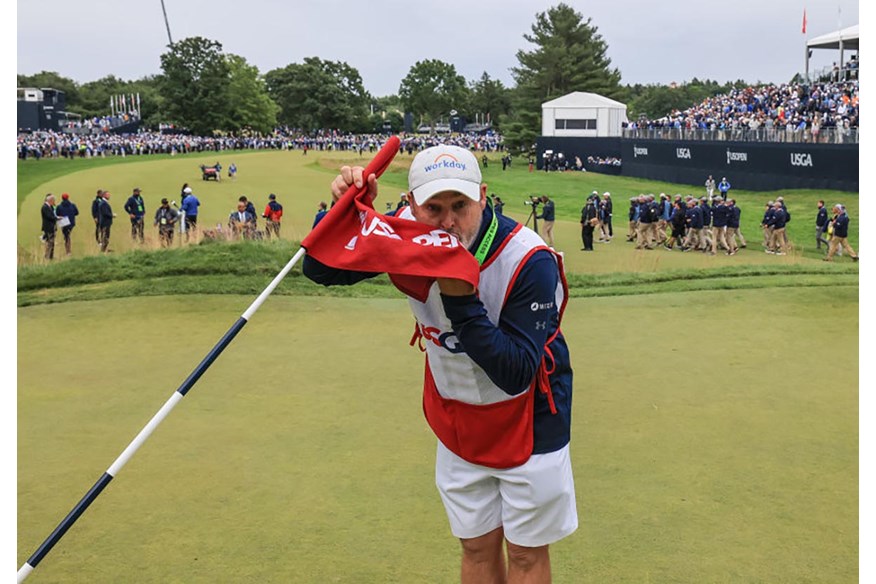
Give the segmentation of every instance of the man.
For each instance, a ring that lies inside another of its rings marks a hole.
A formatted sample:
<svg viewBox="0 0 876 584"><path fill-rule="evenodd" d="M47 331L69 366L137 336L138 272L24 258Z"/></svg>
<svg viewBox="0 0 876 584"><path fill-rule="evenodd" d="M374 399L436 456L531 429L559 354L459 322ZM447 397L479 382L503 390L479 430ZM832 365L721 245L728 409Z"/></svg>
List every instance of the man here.
<svg viewBox="0 0 876 584"><path fill-rule="evenodd" d="M543 230L544 238L550 247L554 247L554 242L552 232L555 221L555 210L554 203L547 195L543 195L540 199L543 204L542 213L535 218L543 220Z"/></svg>
<svg viewBox="0 0 876 584"><path fill-rule="evenodd" d="M728 246L727 255L735 255L740 247L736 240L738 236L743 247L745 246L744 239L741 234L740 227L741 209L735 206L735 200L731 198L726 201L727 211L727 219L726 236L725 240Z"/></svg>
<svg viewBox="0 0 876 584"><path fill-rule="evenodd" d="M493 204L494 210L497 215L502 215L503 213L504 203L500 197L496 195L493 195Z"/></svg>
<svg viewBox="0 0 876 584"><path fill-rule="evenodd" d="M41 227L42 233L42 239L45 245L44 257L48 260L53 260L56 233L57 229L57 216L55 212L55 196L50 193L45 196L44 203L41 207L41 217L42 223Z"/></svg>
<svg viewBox="0 0 876 584"><path fill-rule="evenodd" d="M653 249L652 232L652 220L657 220L652 217L652 209L647 196L640 194L638 198L638 210L637 243L635 249L645 249L649 250Z"/></svg>
<svg viewBox="0 0 876 584"><path fill-rule="evenodd" d="M773 205L773 211L768 221L768 225L770 228L770 241L768 245L767 253L778 255L786 255L785 230L786 220L786 216L781 202L777 200Z"/></svg>
<svg viewBox="0 0 876 584"><path fill-rule="evenodd" d="M140 188L134 188L132 194L125 203L124 209L129 215L131 222L131 234L132 240L136 242L139 238L140 243L144 243L144 225L145 205L142 197Z"/></svg>
<svg viewBox="0 0 876 584"><path fill-rule="evenodd" d="M611 197L609 192L604 192L602 196L601 211L602 216L601 218L602 230L603 230L601 238L605 243L609 243L613 237L613 229L612 225L613 207Z"/></svg>
<svg viewBox="0 0 876 584"><path fill-rule="evenodd" d="M245 209L252 217L251 225L253 233L257 228L257 216L255 208L253 203L244 195L239 197L239 202L243 202L245 205Z"/></svg>
<svg viewBox="0 0 876 584"><path fill-rule="evenodd" d="M229 217L229 226L234 237L248 239L252 238L255 226L255 218L252 213L247 210L247 204L243 201L239 201L237 207L237 211L231 213Z"/></svg>
<svg viewBox="0 0 876 584"><path fill-rule="evenodd" d="M276 195L272 193L269 196L269 200L262 216L266 221L266 237L270 239L272 231L279 240L280 226L281 220L283 213L283 206L276 202Z"/></svg>
<svg viewBox="0 0 876 584"><path fill-rule="evenodd" d="M719 248L726 249L729 255L730 246L727 240L727 229L731 212L724 199L714 199L711 210L713 224L712 231L712 237L709 248L709 255L716 255Z"/></svg>
<svg viewBox="0 0 876 584"><path fill-rule="evenodd" d="M773 214L773 209L774 201L770 200L766 204L763 217L761 223L764 237L763 242L763 246L765 250L769 250L769 245L771 238L771 229L769 222Z"/></svg>
<svg viewBox="0 0 876 584"><path fill-rule="evenodd" d="M786 205L782 196L778 196L775 202L781 203L781 207L784 214L785 224L792 222L791 221L791 214ZM783 231L782 234L784 242L786 248L790 247L790 242L787 235L787 231Z"/></svg>
<svg viewBox="0 0 876 584"><path fill-rule="evenodd" d="M405 193L401 193L400 195L400 199L396 206L396 210L401 209L401 208L409 205L409 203L407 199L407 194Z"/></svg>
<svg viewBox="0 0 876 584"><path fill-rule="evenodd" d="M639 209L637 197L630 197L630 206L628 215L629 227L626 241L629 242L636 240L638 233L638 221L640 212Z"/></svg>
<svg viewBox="0 0 876 584"><path fill-rule="evenodd" d="M581 251L594 251L593 246L593 235L595 228L598 223L598 214L597 203L598 197L595 193L588 196L585 206L582 209L580 224L582 225L582 242L584 246Z"/></svg>
<svg viewBox="0 0 876 584"><path fill-rule="evenodd" d="M817 203L816 230L816 237L817 249L821 249L822 242L829 247L829 243L823 236L828 227L829 222L827 208L826 210L824 200L819 200Z"/></svg>
<svg viewBox="0 0 876 584"><path fill-rule="evenodd" d="M854 262L859 261L859 257L847 241L848 233L849 219L844 206L840 204L835 204L833 208L836 217L833 221L833 233L829 243L829 248L827 256L823 261L833 261L832 258L838 249L841 248L847 252Z"/></svg>
<svg viewBox="0 0 876 584"><path fill-rule="evenodd" d="M712 210L708 203L706 197L701 197L700 202L700 208L703 220L703 225L701 235L702 242L700 248L705 253L708 251L713 243L712 222Z"/></svg>
<svg viewBox="0 0 876 584"><path fill-rule="evenodd" d="M237 169L236 164L232 162L229 166L228 171L228 175L230 179L234 180L236 177Z"/></svg>
<svg viewBox="0 0 876 584"><path fill-rule="evenodd" d="M91 212L95 225L95 240L99 245L100 241L99 211L103 198L104 189L98 189L96 192L96 198L92 201Z"/></svg>
<svg viewBox="0 0 876 584"><path fill-rule="evenodd" d="M475 157L467 149L446 145L425 149L414 158L409 175L411 205L398 215L449 232L477 257L483 266L478 290L463 280L440 278L432 285L427 302L409 301L428 356L423 405L427 420L439 440L436 462L436 482L454 534L462 544L461 583L550 582L549 546L577 529L574 488L569 459L569 441L572 377L568 349L559 327L559 307L564 291L558 258L535 233L505 216L496 216L486 202L486 189ZM306 255L302 272L323 285L351 284L377 274L335 270ZM343 167L331 187L335 199L351 185L366 186L371 197L378 195L375 176L363 177L361 168ZM447 154L460 164L435 167L434 160ZM514 463L479 464L481 453ZM523 421L525 430L516 438L509 437L508 429ZM543 359L550 353L554 365L548 375ZM508 550L507 569L504 547Z"/></svg>
<svg viewBox="0 0 876 584"><path fill-rule="evenodd" d="M721 196L725 201L727 198L728 192L731 188L731 184L727 181L726 177L722 177L722 179L718 186L718 188L721 194Z"/></svg>
<svg viewBox="0 0 876 584"><path fill-rule="evenodd" d="M60 223L62 232L64 239L65 249L66 255L71 255L72 246L71 237L72 230L75 226L75 218L79 213L77 206L69 200L69 193L62 193L62 203L56 209L56 215L61 219Z"/></svg>
<svg viewBox="0 0 876 584"><path fill-rule="evenodd" d="M682 251L686 251L699 247L704 241L702 236L703 226L703 217L701 208L697 203L696 199L691 198L687 200L686 221L687 232Z"/></svg>
<svg viewBox="0 0 876 584"><path fill-rule="evenodd" d="M710 203L714 197L714 193L716 186L715 180L713 178L710 174L705 182L705 186L707 191L707 195Z"/></svg>
<svg viewBox="0 0 876 584"><path fill-rule="evenodd" d="M107 191L103 191L97 212L97 220L99 235L98 239L101 252L109 252L108 248L111 228L115 215L112 210L109 200L112 194Z"/></svg>
<svg viewBox="0 0 876 584"><path fill-rule="evenodd" d="M191 234L196 232L197 228L200 202L198 198L193 194L190 188L189 188L184 199L182 201L180 209L184 214L186 241L188 241Z"/></svg>
<svg viewBox="0 0 876 584"><path fill-rule="evenodd" d="M326 202L321 201L318 206L318 210L315 216L314 221L311 228L315 228L318 223L324 218L327 213L327 206Z"/></svg>
<svg viewBox="0 0 876 584"><path fill-rule="evenodd" d="M678 198L673 204L673 208L669 223L671 227L671 235L668 240L668 242L664 244L664 248L668 250L672 250L676 241L683 250L684 246L684 239L686 223L686 216L682 201Z"/></svg>
<svg viewBox="0 0 876 584"><path fill-rule="evenodd" d="M154 219L154 226L157 226L159 230L159 237L162 247L167 247L172 245L173 241L175 226L178 220L179 212L175 209L171 208L167 198L162 198L160 207L156 211Z"/></svg>

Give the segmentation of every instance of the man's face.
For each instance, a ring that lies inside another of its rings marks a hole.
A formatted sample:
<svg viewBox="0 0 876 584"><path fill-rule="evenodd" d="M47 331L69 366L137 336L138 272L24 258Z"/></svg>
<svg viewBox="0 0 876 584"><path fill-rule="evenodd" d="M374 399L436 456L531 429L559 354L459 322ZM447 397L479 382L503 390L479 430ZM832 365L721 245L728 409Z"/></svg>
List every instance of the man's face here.
<svg viewBox="0 0 876 584"><path fill-rule="evenodd" d="M414 197L410 197L411 203L411 210L416 220L427 225L438 227L456 236L466 248L470 247L476 237L481 225L483 210L486 204L486 184L481 184L479 201L475 201L463 194L455 191L443 191L431 197L421 205L417 204Z"/></svg>
<svg viewBox="0 0 876 584"><path fill-rule="evenodd" d="M239 202L237 206L239 212L241 212L245 211L246 207L246 204L243 202Z"/></svg>

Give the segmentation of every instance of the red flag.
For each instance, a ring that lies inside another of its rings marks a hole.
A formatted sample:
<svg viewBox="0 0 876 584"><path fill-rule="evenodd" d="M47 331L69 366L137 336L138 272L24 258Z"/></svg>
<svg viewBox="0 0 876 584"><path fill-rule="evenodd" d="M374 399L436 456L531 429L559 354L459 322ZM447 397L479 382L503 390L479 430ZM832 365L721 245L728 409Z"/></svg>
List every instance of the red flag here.
<svg viewBox="0 0 876 584"><path fill-rule="evenodd" d="M359 188L353 184L302 242L309 255L324 264L339 269L369 272L386 272L401 291L423 302L435 278L444 277L464 280L477 287L479 279L479 265L471 253L452 235L440 229L415 221L378 214L366 195L367 184ZM392 136L365 169L363 174L366 178L372 173L379 177L384 172L399 149L400 139Z"/></svg>
<svg viewBox="0 0 876 584"><path fill-rule="evenodd" d="M805 34L806 32L807 20L806 13L806 9L804 8L803 18L802 27L802 33Z"/></svg>

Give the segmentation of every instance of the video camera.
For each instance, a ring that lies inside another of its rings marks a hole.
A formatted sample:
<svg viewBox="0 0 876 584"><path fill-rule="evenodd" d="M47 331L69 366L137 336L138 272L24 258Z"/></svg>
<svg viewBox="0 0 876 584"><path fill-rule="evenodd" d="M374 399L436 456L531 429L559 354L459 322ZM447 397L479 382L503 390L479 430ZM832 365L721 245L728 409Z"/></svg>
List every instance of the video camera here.
<svg viewBox="0 0 876 584"><path fill-rule="evenodd" d="M541 198L537 196L530 196L529 199L524 201L524 204L530 206L538 206L541 202Z"/></svg>

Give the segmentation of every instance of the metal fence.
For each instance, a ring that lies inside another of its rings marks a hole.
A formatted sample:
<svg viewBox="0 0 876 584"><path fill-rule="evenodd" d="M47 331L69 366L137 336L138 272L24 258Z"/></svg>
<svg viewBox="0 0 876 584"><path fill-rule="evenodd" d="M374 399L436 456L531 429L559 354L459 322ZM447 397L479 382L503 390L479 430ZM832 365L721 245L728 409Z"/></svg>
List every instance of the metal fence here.
<svg viewBox="0 0 876 584"><path fill-rule="evenodd" d="M658 139L708 141L778 142L783 143L854 144L859 142L858 128L822 128L815 133L810 129L798 130L793 128L783 129L761 127L756 129L744 128L718 129L696 129L664 127L660 128L623 128L623 137L629 139Z"/></svg>

